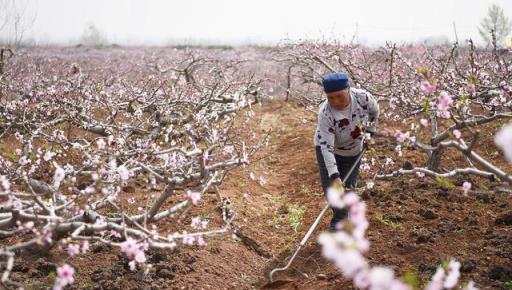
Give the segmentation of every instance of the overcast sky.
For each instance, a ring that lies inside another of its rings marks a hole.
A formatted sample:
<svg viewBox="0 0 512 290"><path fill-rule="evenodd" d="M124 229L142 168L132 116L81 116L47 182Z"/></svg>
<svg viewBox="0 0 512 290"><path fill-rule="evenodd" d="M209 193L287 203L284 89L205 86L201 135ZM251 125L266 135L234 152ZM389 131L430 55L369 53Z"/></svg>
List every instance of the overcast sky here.
<svg viewBox="0 0 512 290"><path fill-rule="evenodd" d="M480 21L486 14L489 5L495 3L504 8L506 15L512 18L512 0L344 0L301 1L295 0L184 0L180 1L166 0L15 0L19 2L28 2L27 14L37 13L33 27L27 34L27 38L35 39L38 43L51 43L72 44L77 43L88 25L93 24L104 32L110 42L122 44L167 44L177 42L204 42L228 44L258 43L269 44L285 38L297 39L310 38L335 38L349 41L356 32L360 40L372 44L378 44L389 40L398 42L405 41L415 41L429 37L445 36L454 40L453 22L456 26L459 40L469 38L481 41L477 28Z"/></svg>

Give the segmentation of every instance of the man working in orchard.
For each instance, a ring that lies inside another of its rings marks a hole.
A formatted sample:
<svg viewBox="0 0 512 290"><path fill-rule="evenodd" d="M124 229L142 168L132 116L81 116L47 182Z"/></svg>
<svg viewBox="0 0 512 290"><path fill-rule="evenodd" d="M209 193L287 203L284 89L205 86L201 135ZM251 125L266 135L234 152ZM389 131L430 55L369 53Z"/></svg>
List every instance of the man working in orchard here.
<svg viewBox="0 0 512 290"><path fill-rule="evenodd" d="M379 105L371 94L364 90L349 87L349 75L341 72L336 72L327 75L322 78L323 87L328 99L321 103L318 113L318 122L314 140L322 187L325 195L329 186L335 184L343 186L342 180L348 172L363 149L363 124L371 124L366 130L372 137L375 132L377 120L379 115ZM330 230L335 232L337 223L345 218L348 210L333 208L333 217L331 221ZM358 182L359 166L359 161L345 183L344 187L356 187Z"/></svg>

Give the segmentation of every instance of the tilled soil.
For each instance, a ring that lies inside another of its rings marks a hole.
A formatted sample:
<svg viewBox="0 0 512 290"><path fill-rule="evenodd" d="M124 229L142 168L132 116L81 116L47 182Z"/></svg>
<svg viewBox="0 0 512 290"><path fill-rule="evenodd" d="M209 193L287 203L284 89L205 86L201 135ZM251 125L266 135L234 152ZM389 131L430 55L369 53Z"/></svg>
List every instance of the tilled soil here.
<svg viewBox="0 0 512 290"><path fill-rule="evenodd" d="M222 225L219 207L228 198L230 211L236 215L235 223L240 229L236 237L229 234L207 238L207 246L180 246L176 253L149 250L148 259L155 266L147 277L128 269L128 260L117 250L111 250L106 245L92 244L90 253L69 258L61 251L54 249L21 254L12 275L16 280L25 282L29 289L43 289L53 282L55 267L65 261L75 267L77 280L71 289L353 289L351 282L344 279L334 266L322 258L316 239L318 233L327 229L330 212L324 219L320 227L292 265L290 270L278 276L280 282L268 284L267 274L272 268L283 266L325 204L321 189L312 138L316 123L316 115L297 105L280 101L273 101L254 108L257 116L249 123L239 122L234 130L250 138L251 130L244 130L248 126L257 133L256 138L269 137L268 145L258 151L250 165L232 170L227 176L218 194L209 194L189 213L189 217L209 215L209 228ZM371 246L368 258L372 265L392 266L398 274L415 272L422 286L427 283L441 261L454 257L462 263L462 282L474 280L480 289L508 289L505 283L512 280L512 205L510 194L499 190L502 184L472 177L453 179L455 187L444 187L430 178L403 176L390 181L377 181L371 190L362 188L359 193L367 203L370 226L368 233ZM386 157L396 156L394 139L378 137L367 157L374 157L382 163ZM500 158L492 157L496 150L489 137L476 150L510 172L510 168ZM139 204L158 192L132 186L126 188L122 195L134 197ZM425 160L423 152L407 150L401 160L420 166ZM448 167L464 161L455 150L443 165ZM172 230L176 219L166 219L158 224L159 230ZM463 195L460 188L464 180L470 180L474 186L467 196ZM385 122L379 127L391 129L401 127L396 124ZM367 173L361 173L361 187L372 176ZM300 226L294 222L294 218L302 218ZM251 171L256 178L250 179ZM265 182L259 182L261 175Z"/></svg>

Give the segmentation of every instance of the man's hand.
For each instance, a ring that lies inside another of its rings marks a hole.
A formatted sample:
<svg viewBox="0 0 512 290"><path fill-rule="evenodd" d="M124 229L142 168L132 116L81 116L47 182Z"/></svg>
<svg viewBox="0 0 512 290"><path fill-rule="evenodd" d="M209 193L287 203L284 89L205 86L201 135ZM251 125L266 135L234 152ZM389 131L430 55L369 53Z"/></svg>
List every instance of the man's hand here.
<svg viewBox="0 0 512 290"><path fill-rule="evenodd" d="M343 193L345 190L342 180L339 177L334 179L331 182L331 186L335 187L337 189L342 191Z"/></svg>
<svg viewBox="0 0 512 290"><path fill-rule="evenodd" d="M373 137L375 133L373 132L367 131L364 139L363 140L363 148L367 148L367 150L370 146L371 145L375 144Z"/></svg>

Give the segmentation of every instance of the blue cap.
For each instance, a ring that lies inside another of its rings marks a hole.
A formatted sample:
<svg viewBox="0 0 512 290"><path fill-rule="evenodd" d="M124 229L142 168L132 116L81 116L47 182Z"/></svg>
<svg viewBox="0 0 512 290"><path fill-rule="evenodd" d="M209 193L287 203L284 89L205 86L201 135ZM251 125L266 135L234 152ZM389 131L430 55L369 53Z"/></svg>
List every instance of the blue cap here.
<svg viewBox="0 0 512 290"><path fill-rule="evenodd" d="M323 76L322 81L325 93L328 93L346 89L349 85L349 76L347 73L341 72L336 72Z"/></svg>

